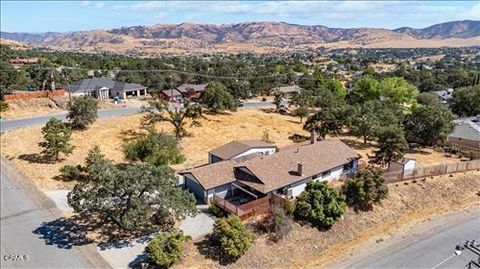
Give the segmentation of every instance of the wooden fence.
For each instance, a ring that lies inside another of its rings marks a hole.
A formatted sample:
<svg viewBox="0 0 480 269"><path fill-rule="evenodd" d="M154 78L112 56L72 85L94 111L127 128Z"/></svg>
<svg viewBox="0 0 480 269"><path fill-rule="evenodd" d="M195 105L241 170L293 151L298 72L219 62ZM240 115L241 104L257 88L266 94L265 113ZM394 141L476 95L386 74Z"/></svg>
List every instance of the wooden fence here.
<svg viewBox="0 0 480 269"><path fill-rule="evenodd" d="M52 91L48 90L40 91L34 91L16 92L4 96L5 101L18 100L25 100L39 98L46 98L64 96L65 94L65 90L63 89L59 89Z"/></svg>
<svg viewBox="0 0 480 269"><path fill-rule="evenodd" d="M442 175L475 170L480 170L480 160L474 160L470 161L464 161L452 163L447 163L438 165L426 166L422 166L416 167L413 171L409 171L395 170L394 171L388 170L384 172L384 177L388 183L394 182L425 177Z"/></svg>
<svg viewBox="0 0 480 269"><path fill-rule="evenodd" d="M251 217L268 213L271 210L270 195L257 199L241 205L237 206L222 198L214 194L213 199L215 203L226 211L237 215L240 219L245 220Z"/></svg>

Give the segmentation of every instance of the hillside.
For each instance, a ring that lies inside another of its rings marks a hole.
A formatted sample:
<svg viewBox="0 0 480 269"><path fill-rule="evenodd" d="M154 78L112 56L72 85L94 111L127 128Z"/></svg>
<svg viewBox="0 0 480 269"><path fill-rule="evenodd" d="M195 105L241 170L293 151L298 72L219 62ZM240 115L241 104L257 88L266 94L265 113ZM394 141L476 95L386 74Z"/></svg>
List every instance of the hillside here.
<svg viewBox="0 0 480 269"><path fill-rule="evenodd" d="M319 25L311 26L292 24L280 22L251 22L232 24L196 24L192 23L172 24L159 24L148 26L141 26L125 27L108 30L96 30L79 32L31 34L25 33L1 33L2 38L23 42L35 46L48 46L54 48L67 49L100 50L124 52L130 51L145 52L165 52L177 50L193 52L212 51L250 51L282 49L286 50L298 47L427 47L454 46L470 46L480 44L480 21L454 21L435 25L421 29L417 29L406 27L393 30L370 28L331 28Z"/></svg>

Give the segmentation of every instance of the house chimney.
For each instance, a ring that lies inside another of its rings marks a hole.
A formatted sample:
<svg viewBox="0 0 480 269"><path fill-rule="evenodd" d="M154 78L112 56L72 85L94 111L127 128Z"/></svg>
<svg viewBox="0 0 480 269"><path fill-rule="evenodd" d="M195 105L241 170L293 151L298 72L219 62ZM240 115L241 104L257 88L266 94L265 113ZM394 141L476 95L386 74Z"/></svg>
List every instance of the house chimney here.
<svg viewBox="0 0 480 269"><path fill-rule="evenodd" d="M315 144L317 142L317 138L316 131L314 130L312 130L310 136L310 142L311 144Z"/></svg>
<svg viewBox="0 0 480 269"><path fill-rule="evenodd" d="M301 176L303 176L304 171L305 167L305 164L307 163L303 162L298 162L297 167L297 174Z"/></svg>

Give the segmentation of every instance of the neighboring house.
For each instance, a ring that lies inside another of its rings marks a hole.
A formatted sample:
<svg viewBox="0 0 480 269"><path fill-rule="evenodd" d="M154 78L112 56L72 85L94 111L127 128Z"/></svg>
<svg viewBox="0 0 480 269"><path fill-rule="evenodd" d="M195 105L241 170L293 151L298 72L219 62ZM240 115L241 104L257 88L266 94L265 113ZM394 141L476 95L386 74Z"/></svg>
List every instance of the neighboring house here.
<svg viewBox="0 0 480 269"><path fill-rule="evenodd" d="M290 86L284 86L273 88L273 92L277 92L282 93L286 95L293 95L298 94L303 91L303 88L300 87L296 85L292 85Z"/></svg>
<svg viewBox="0 0 480 269"><path fill-rule="evenodd" d="M171 89L169 90L164 90L160 92L160 97L165 100L174 102L179 101L183 99L183 96L181 92L176 89Z"/></svg>
<svg viewBox="0 0 480 269"><path fill-rule="evenodd" d="M177 89L182 95L185 99L186 98L193 100L198 100L201 96L202 92L206 89L207 84L183 84L179 86L178 85Z"/></svg>
<svg viewBox="0 0 480 269"><path fill-rule="evenodd" d="M214 149L208 153L208 157L209 163L213 163L221 161L229 160L237 158L256 153L261 153L265 155L269 155L274 154L277 148L275 145L259 140L246 140L242 141L233 141Z"/></svg>
<svg viewBox="0 0 480 269"><path fill-rule="evenodd" d="M112 98L117 96L125 100L129 96L144 96L148 93L146 87L139 84L131 83L118 82L110 79L104 78L91 78L81 80L70 85L69 89L72 94L76 96L81 96L85 95L92 96L98 99L105 99Z"/></svg>
<svg viewBox="0 0 480 269"><path fill-rule="evenodd" d="M451 88L446 89L448 90L444 90L434 91L434 92L438 97L442 103L446 104L450 98L451 99L453 96L453 92L455 91Z"/></svg>
<svg viewBox="0 0 480 269"><path fill-rule="evenodd" d="M243 210L253 203L266 200L269 204L269 197L275 194L285 197L297 197L305 188L308 181L315 180L332 180L353 175L357 170L359 154L339 140L327 140L319 141L312 139L310 143L281 149L270 155L255 153L238 158L213 163L186 170L179 173L184 179L185 187L193 193L200 202L208 203L212 198L216 202L220 200L227 204L231 212L239 212L231 209L237 207Z"/></svg>
<svg viewBox="0 0 480 269"><path fill-rule="evenodd" d="M18 69L25 65L30 64L37 64L39 59L35 57L33 58L21 58L15 57L17 58L12 58L10 59L10 63L11 63L14 69Z"/></svg>
<svg viewBox="0 0 480 269"><path fill-rule="evenodd" d="M447 139L447 144L464 146L475 149L480 150L480 115L475 118L466 118L453 121L457 124L452 134L449 135Z"/></svg>

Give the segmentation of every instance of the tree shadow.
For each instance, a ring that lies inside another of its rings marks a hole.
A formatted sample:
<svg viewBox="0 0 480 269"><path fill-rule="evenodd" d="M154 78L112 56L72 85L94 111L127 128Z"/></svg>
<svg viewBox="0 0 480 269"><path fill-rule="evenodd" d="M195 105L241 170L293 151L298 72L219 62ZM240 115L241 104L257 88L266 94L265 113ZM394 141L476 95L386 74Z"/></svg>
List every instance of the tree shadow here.
<svg viewBox="0 0 480 269"><path fill-rule="evenodd" d="M70 249L74 246L80 246L95 243L102 250L131 246L135 243L143 244L151 240L153 233L147 235L143 235L138 232L131 232L122 230L113 224L99 221L97 217L89 215L85 216L76 215L71 217L62 217L52 221L44 222L36 229L31 233L38 235L40 239L45 240L45 244L50 245L54 245L58 248L65 249ZM92 237L92 232L94 232L94 240Z"/></svg>
<svg viewBox="0 0 480 269"><path fill-rule="evenodd" d="M287 138L291 140L295 143L299 143L304 142L310 139L310 137L308 136L306 136L298 134L294 134L292 135Z"/></svg>
<svg viewBox="0 0 480 269"><path fill-rule="evenodd" d="M357 150L363 150L375 147L372 143L369 142L365 143L354 140L346 139L341 139L339 140L351 147Z"/></svg>
<svg viewBox="0 0 480 269"><path fill-rule="evenodd" d="M151 268L150 266L151 266L148 262L148 258L147 254L143 253L138 255L137 256L133 261L132 261L128 264L128 268L136 269ZM155 268L154 266L153 268Z"/></svg>
<svg viewBox="0 0 480 269"><path fill-rule="evenodd" d="M43 239L47 245L54 245L62 249L70 249L74 246L80 246L92 243L93 241L87 237L88 228L78 224L74 219L70 218L65 218L64 217L48 222L43 222L40 227L33 231L33 233L40 236L40 239Z"/></svg>
<svg viewBox="0 0 480 269"><path fill-rule="evenodd" d="M27 161L30 163L46 164L50 164L53 163L53 160L43 155L35 153L31 154L25 154L19 155L18 159L22 160ZM60 159L59 161L61 161Z"/></svg>
<svg viewBox="0 0 480 269"><path fill-rule="evenodd" d="M131 141L139 138L145 136L146 132L142 130L146 129L145 127L141 127L141 131L137 131L136 129L122 130L119 135L118 137L124 141L125 142Z"/></svg>
<svg viewBox="0 0 480 269"><path fill-rule="evenodd" d="M209 235L211 236L207 236L202 240L194 243L194 244L197 248L200 254L206 257L207 258L217 262L222 266L226 266L234 262L235 262L235 260L228 257L223 253L218 245L214 240L213 236Z"/></svg>

